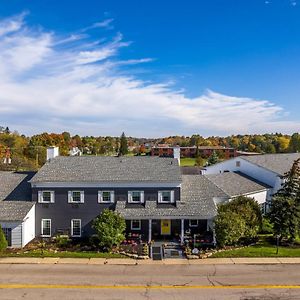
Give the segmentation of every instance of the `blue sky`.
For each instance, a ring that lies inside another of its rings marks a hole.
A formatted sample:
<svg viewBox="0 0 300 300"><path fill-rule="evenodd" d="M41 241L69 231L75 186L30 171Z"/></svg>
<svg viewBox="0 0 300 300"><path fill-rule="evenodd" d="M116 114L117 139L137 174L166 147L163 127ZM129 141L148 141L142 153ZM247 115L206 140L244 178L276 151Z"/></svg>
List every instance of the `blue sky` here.
<svg viewBox="0 0 300 300"><path fill-rule="evenodd" d="M300 3L295 0L259 0L155 1L89 1L44 0L40 1L0 0L0 119L3 124L28 134L44 131L69 131L73 133L100 135L119 135L123 130L129 135L142 136L189 135L195 133L206 135L225 135L239 133L285 132L290 133L300 129L300 13Z"/></svg>

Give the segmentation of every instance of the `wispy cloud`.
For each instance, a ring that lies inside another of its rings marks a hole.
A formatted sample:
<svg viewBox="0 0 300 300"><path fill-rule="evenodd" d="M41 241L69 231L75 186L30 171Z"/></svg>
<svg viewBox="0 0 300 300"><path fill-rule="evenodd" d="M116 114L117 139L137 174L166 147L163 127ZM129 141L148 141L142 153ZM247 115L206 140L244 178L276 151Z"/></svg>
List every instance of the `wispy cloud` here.
<svg viewBox="0 0 300 300"><path fill-rule="evenodd" d="M253 132L291 132L299 129L300 122L286 121L286 111L269 101L242 97L228 96L209 90L195 98L188 98L183 91L175 90L170 83L161 82L156 84L145 82L137 74L129 76L128 72L123 72L122 67L134 66L138 64L152 62L151 58L134 58L125 60L121 59L120 51L124 47L128 47L132 44L124 39L120 32L110 40L106 37L100 41L94 41L86 34L62 37L52 32L36 30L25 23L23 14L0 21L0 91L0 119L3 124L25 133L34 133L44 131L70 131L74 133L100 135L119 135L124 129L128 135L143 136L160 136L172 134L189 134L197 132L204 134L224 134ZM12 24L9 30L3 31L7 24Z"/></svg>
<svg viewBox="0 0 300 300"><path fill-rule="evenodd" d="M81 28L81 32L85 32L89 30L91 30L97 28L103 28L111 30L115 28L114 27L112 24L114 20L115 19L109 18L111 19L107 19L100 22L97 22L93 24L82 29Z"/></svg>

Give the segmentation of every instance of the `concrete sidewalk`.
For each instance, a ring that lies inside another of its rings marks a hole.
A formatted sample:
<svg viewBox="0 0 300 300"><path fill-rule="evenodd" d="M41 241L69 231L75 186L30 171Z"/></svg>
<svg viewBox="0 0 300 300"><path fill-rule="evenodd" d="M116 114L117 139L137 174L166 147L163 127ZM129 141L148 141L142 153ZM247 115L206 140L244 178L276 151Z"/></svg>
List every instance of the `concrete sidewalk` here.
<svg viewBox="0 0 300 300"><path fill-rule="evenodd" d="M59 258L47 257L43 258L15 257L0 257L0 264L63 264L108 265L223 265L246 264L300 264L300 258L281 257L275 258L213 258L192 260L182 259L166 259L161 261L145 260L139 260L123 258L122 259L114 258L110 259L102 258Z"/></svg>

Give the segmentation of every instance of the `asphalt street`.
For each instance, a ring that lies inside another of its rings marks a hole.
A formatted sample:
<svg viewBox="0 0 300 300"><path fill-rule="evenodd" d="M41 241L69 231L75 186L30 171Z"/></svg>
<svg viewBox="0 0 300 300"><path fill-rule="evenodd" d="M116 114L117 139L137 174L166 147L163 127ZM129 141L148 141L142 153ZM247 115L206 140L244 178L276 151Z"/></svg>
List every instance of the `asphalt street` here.
<svg viewBox="0 0 300 300"><path fill-rule="evenodd" d="M0 299L132 299L241 299L245 300L264 299L300 299L300 264L257 265L253 264L227 265L103 265L42 264L0 264Z"/></svg>

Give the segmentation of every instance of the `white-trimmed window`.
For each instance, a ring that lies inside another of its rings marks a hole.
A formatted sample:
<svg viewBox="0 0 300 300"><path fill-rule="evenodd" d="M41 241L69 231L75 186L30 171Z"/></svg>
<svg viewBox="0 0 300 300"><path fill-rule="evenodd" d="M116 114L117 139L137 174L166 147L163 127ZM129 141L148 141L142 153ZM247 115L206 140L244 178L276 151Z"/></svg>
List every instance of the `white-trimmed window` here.
<svg viewBox="0 0 300 300"><path fill-rule="evenodd" d="M131 220L131 230L141 230L141 220Z"/></svg>
<svg viewBox="0 0 300 300"><path fill-rule="evenodd" d="M198 220L190 219L189 222L189 227L198 227Z"/></svg>
<svg viewBox="0 0 300 300"><path fill-rule="evenodd" d="M167 191L159 191L158 194L158 202L161 203L173 203L175 202L174 195L174 191L170 191L166 190Z"/></svg>
<svg viewBox="0 0 300 300"><path fill-rule="evenodd" d="M68 202L71 203L84 203L84 191L69 191L68 194Z"/></svg>
<svg viewBox="0 0 300 300"><path fill-rule="evenodd" d="M98 203L114 203L114 191L98 191Z"/></svg>
<svg viewBox="0 0 300 300"><path fill-rule="evenodd" d="M81 219L72 219L71 222L71 236L74 237L81 237Z"/></svg>
<svg viewBox="0 0 300 300"><path fill-rule="evenodd" d="M54 203L55 195L54 191L38 191L38 202L41 203Z"/></svg>
<svg viewBox="0 0 300 300"><path fill-rule="evenodd" d="M144 191L128 191L128 202L131 203L144 203Z"/></svg>
<svg viewBox="0 0 300 300"><path fill-rule="evenodd" d="M51 237L51 219L42 219L41 222L41 236L44 237Z"/></svg>

